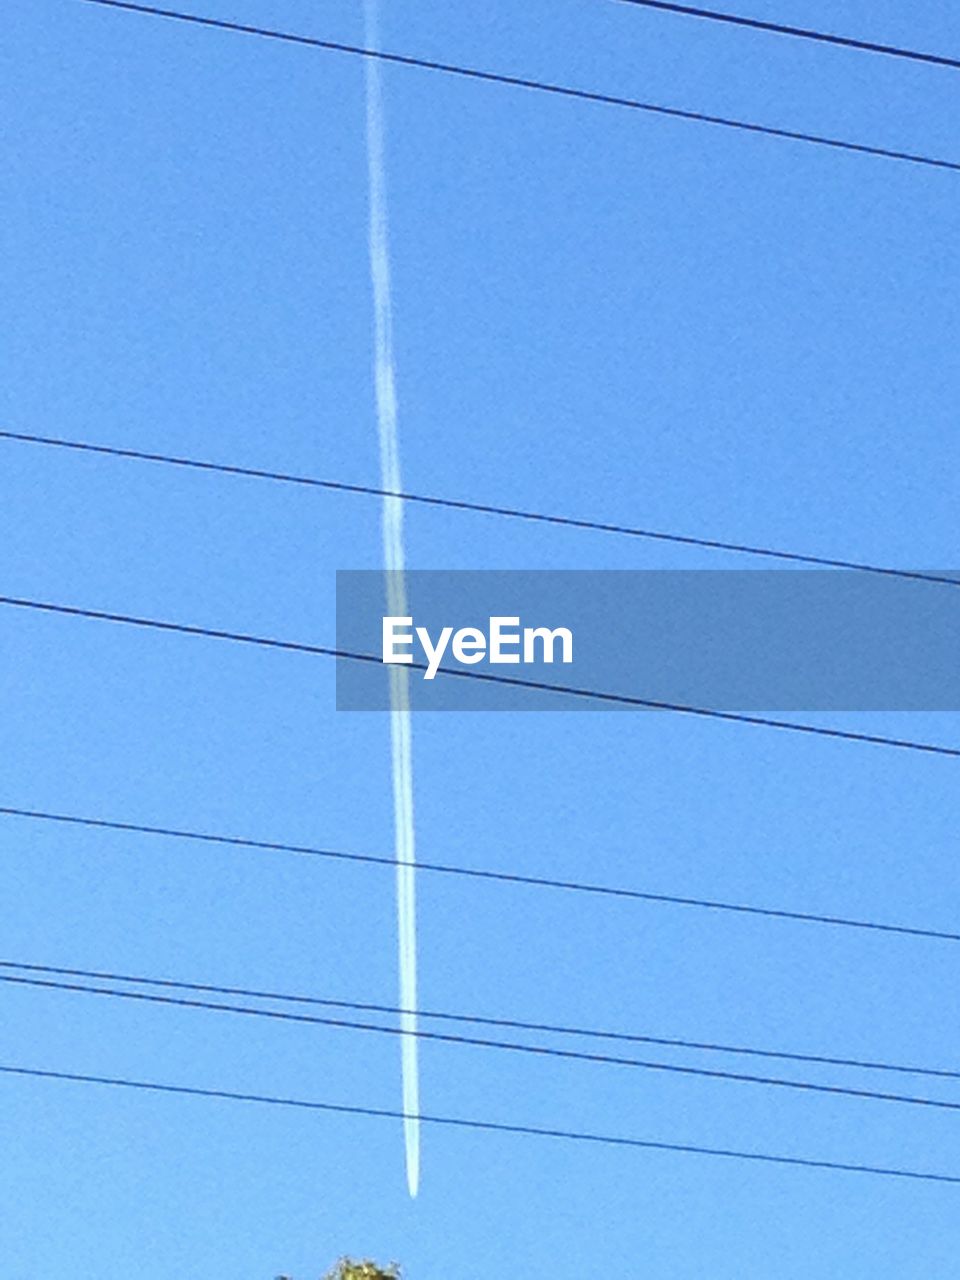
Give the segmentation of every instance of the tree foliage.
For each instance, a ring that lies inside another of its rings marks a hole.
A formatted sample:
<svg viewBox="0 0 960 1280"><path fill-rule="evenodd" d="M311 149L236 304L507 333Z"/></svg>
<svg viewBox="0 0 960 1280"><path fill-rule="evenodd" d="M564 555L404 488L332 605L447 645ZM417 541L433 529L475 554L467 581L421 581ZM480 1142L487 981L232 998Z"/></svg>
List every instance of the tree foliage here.
<svg viewBox="0 0 960 1280"><path fill-rule="evenodd" d="M400 1272L396 1264L392 1264L385 1268L379 1266L371 1261L356 1261L343 1257L323 1280L400 1280Z"/></svg>

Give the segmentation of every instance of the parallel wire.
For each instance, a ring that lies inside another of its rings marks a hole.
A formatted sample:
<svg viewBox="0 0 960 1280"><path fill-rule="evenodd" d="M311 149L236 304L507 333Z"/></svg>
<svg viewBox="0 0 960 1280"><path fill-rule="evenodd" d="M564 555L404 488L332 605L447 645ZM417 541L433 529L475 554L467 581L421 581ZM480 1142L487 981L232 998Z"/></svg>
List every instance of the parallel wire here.
<svg viewBox="0 0 960 1280"><path fill-rule="evenodd" d="M882 43L739 15L667 0L619 0L619 2L768 33L798 38L853 50L889 56L921 63L954 69L960 68L960 59L948 56Z"/></svg>
<svg viewBox="0 0 960 1280"><path fill-rule="evenodd" d="M651 892L620 886L613 886L441 863L419 862L418 867L425 872L541 889L581 893L623 900L724 912L792 922L842 928L954 943L960 942L960 933L921 927L700 898ZM94 829L156 836L264 852L279 853L394 868L394 861L391 857L197 831L94 817L71 815L11 806L0 806L0 815Z"/></svg>
<svg viewBox="0 0 960 1280"><path fill-rule="evenodd" d="M409 503L609 534L758 557L825 568L856 571L960 587L960 579L938 574L900 569L847 559L821 556L723 540L493 504L404 491L395 491L374 486L196 459L29 433L0 430L0 439L128 460L153 463L236 477L270 481L332 492L381 498L390 497Z"/></svg>
<svg viewBox="0 0 960 1280"><path fill-rule="evenodd" d="M78 0L83 3L186 23L194 26L254 36L300 46L340 53L410 68L417 68L481 82L537 91L565 98L630 109L668 118L722 127L752 134L811 144L841 151L900 161L929 168L960 172L960 162L919 153L859 143L817 134L767 125L595 91L591 91L535 79L490 71L312 37L123 0Z"/></svg>
<svg viewBox="0 0 960 1280"><path fill-rule="evenodd" d="M616 1147L673 1152L837 1172L858 1173L936 1183L960 1185L960 1175L780 1155L561 1129L512 1124L468 1118L420 1114L421 1123L522 1136L542 1137ZM328 1113L402 1120L405 1114L398 1110L341 1104L264 1094L165 1084L157 1082L43 1069L11 1064L0 1064L0 1073L17 1077L97 1085L181 1096L254 1103Z"/></svg>
<svg viewBox="0 0 960 1280"><path fill-rule="evenodd" d="M173 19L316 46L384 61L416 66L447 73L571 96L708 123L889 158L960 171L958 163L764 126L651 104L510 77L377 51L373 51L324 41L307 40L303 37L230 23L148 6L126 3L121 0L83 0L86 2ZM526 1133L583 1140L758 1160L820 1168L828 1168L937 1181L960 1182L960 1178L954 1176L802 1159L651 1142L643 1140L574 1133L520 1126L510 1126L445 1117L422 1116L425 1123L449 1124L517 1133ZM556 1056L637 1066L719 1078L845 1094L855 1096L953 1109L960 1109L960 1104L927 1099L789 1081L645 1062L634 1059L620 1059L605 1055L591 1055L539 1046L526 1046L430 1032L420 1032L429 1039L546 1054ZM183 1087L105 1077L83 1076L11 1066L0 1066L4 1073L116 1086L209 1097L216 1097L309 1107L314 1109L403 1118L403 1113L367 1108L350 1108L322 1103ZM672 10L796 36L802 36L830 43L955 67L960 65L956 60L794 28L785 27L673 4L659 3L655 0L628 0L635 4L644 4L648 7ZM214 1004L210 1002L187 1001L135 992L111 991L99 988L3 976L0 980L157 1002L302 1021L318 1022L326 1025L349 1026L363 1030L394 1033L397 1029L264 1010ZM669 709L773 725L779 727L875 742L960 756L957 751L928 744L921 744L825 729L813 726L804 726L708 711L699 708L679 707L632 699L637 705L659 705ZM277 641L203 630L203 634L269 645L275 647L304 649L357 660L376 661L371 656L309 647ZM161 626L165 629L188 630L196 635L201 629L139 619L82 611L84 616L92 616L141 625ZM591 691L564 689L555 686L537 685L533 686L583 696L611 698L622 702L622 695L606 695ZM544 519L534 514L502 510L497 514L507 514L522 518ZM496 678L498 682L527 685L532 682ZM1 603L24 605L28 602L6 598ZM870 566L850 565L876 572L891 572ZM411 495L409 501L431 501ZM31 607L53 607L30 602ZM449 674L478 675L482 674L451 672ZM560 517L564 524L573 522ZM921 573L912 576L929 578ZM71 608L70 613L82 612ZM446 506L450 501L440 500ZM639 533L634 536L652 536ZM753 554L766 554L755 550ZM737 550L753 550L730 547ZM68 611L60 607L56 611Z"/></svg>
<svg viewBox="0 0 960 1280"><path fill-rule="evenodd" d="M791 1052L572 1026L460 1013L418 1010L421 1019L479 1025L568 1037L654 1045L671 1048L772 1059L956 1080L960 1079L960 1070L941 1069L816 1054ZM53 975L218 995L298 1005L343 1009L400 1017L404 1010L396 1006L229 986L23 962L0 961L0 968L21 973Z"/></svg>
<svg viewBox="0 0 960 1280"><path fill-rule="evenodd" d="M960 748L879 734L871 734L775 718L644 698L633 695L510 677L467 668L461 669L439 666L437 673L444 676L506 686L520 690L557 694L563 697L609 705L667 712L720 721L775 729L823 738L881 746L951 758L960 758ZM0 605L62 616L107 622L170 633L221 640L253 646L384 666L381 656L330 646L325 646L212 628L17 597L0 596ZM412 670L426 671L428 664L415 661L405 664Z"/></svg>
<svg viewBox="0 0 960 1280"><path fill-rule="evenodd" d="M960 1102L844 1086L765 1076L606 1054L428 1030L421 1027L405 1028L330 1016L312 1015L126 990L46 979L0 974L0 983L26 987L95 995L173 1007L257 1017L272 1020L400 1037L407 1036L436 1043L494 1050L597 1065L625 1067L697 1078L843 1097L960 1112Z"/></svg>

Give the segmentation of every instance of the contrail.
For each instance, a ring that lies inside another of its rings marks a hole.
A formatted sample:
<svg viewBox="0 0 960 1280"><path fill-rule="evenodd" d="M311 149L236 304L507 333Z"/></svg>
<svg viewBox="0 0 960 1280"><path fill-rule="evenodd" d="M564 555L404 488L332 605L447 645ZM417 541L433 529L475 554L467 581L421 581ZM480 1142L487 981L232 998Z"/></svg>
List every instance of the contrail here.
<svg viewBox="0 0 960 1280"><path fill-rule="evenodd" d="M408 616L403 531L403 501L391 495L402 491L397 425L397 407L392 332L392 308L385 173L381 66L376 60L366 61L366 133L369 187L369 250L375 325L375 384L378 421L381 487L388 492L382 504L382 527L388 612L395 616ZM415 844L409 678L406 667L394 664L390 668L391 733L400 990L402 1078L407 1181L411 1198L418 1194L420 1161L419 1078L417 1027L417 951L415 897ZM366 46L378 47L378 0L365 0Z"/></svg>

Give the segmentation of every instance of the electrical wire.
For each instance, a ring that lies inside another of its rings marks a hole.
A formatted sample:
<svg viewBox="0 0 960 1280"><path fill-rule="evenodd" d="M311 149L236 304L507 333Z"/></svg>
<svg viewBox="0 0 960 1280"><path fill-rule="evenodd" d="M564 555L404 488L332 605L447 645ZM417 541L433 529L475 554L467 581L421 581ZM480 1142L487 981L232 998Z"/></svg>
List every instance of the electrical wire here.
<svg viewBox="0 0 960 1280"><path fill-rule="evenodd" d="M960 1080L960 1070L949 1070L818 1054L790 1052L641 1034L460 1013L419 1010L421 1019L488 1026L568 1037L645 1044L688 1050L772 1059L956 1080ZM0 968L23 973L52 975L219 995L289 1004L342 1009L401 1017L404 1009L391 1005L228 986L22 962L0 961Z"/></svg>
<svg viewBox="0 0 960 1280"><path fill-rule="evenodd" d="M418 862L419 869L426 872L519 886L587 894L622 900L723 912L790 922L884 933L935 941L960 942L960 933L928 928L709 899L650 892L622 886L610 886L445 863ZM0 806L0 815L87 828L186 840L261 852L281 853L384 867L393 870L395 865L392 857L197 831L101 818L70 815L11 806Z"/></svg>
<svg viewBox="0 0 960 1280"><path fill-rule="evenodd" d="M665 0L619 0L620 3L731 25L752 30L798 38L852 50L884 55L926 64L955 69L960 68L960 59L913 49L764 20Z"/></svg>
<svg viewBox="0 0 960 1280"><path fill-rule="evenodd" d="M619 1136L456 1117L420 1114L421 1123L522 1136L533 1136L627 1148L675 1152L829 1171L868 1174L937 1183L960 1184L960 1175L807 1158ZM17 1077L97 1085L181 1096L254 1103L328 1113L402 1120L405 1114L398 1110L332 1103L323 1101L170 1084L126 1078L67 1072L0 1063L0 1073Z"/></svg>
<svg viewBox="0 0 960 1280"><path fill-rule="evenodd" d="M682 534L590 519L420 493L394 491L375 486L247 467L81 441L0 429L0 439L128 460L153 463L236 477L270 481L331 492L380 498L392 497L408 503L622 536L766 558L817 567L864 572L959 587L960 579L948 576L876 565L860 561L781 550L764 546Z"/></svg>
<svg viewBox="0 0 960 1280"><path fill-rule="evenodd" d="M656 105L458 67L327 42L314 41L290 35L117 0L83 0L88 3L301 43L307 43L342 52L479 79L546 91L686 119L904 161L960 171L960 163L889 150ZM825 1169L833 1169L956 1183L960 1177L922 1172L716 1149L627 1138L501 1124L448 1117L421 1116L425 1123L447 1124L505 1132L529 1134L763 1161ZM726 1079L960 1110L960 1104L921 1098L707 1070L529 1045L523 1045L422 1031L418 1033L427 1039L655 1069ZM250 1094L244 1094L98 1076L71 1074L2 1064L0 1070L8 1074L220 1098L402 1119L404 1113ZM398 1029L332 1019L179 999L169 997L0 975L0 981L207 1009L396 1034ZM43 609L120 622L315 653L361 661L379 661L373 656L292 643L124 616L4 598L0 603ZM951 748L778 721L629 698L630 704L767 725L955 756L960 752ZM656 8L682 10L738 23L780 30L783 34L802 35L841 44L956 66L958 62L796 29L782 28L704 11L693 11L690 7L655 3L651 0L629 0ZM624 702L625 696L488 676L482 673L448 671L454 674L564 693L577 696ZM545 518L523 513L500 511L523 518ZM870 566L850 566L884 573ZM410 500L430 501L411 496Z"/></svg>
<svg viewBox="0 0 960 1280"><path fill-rule="evenodd" d="M871 734L769 717L643 698L633 695L510 677L469 668L440 667L437 674L531 691L558 694L565 697L608 705L669 712L701 718L775 729L823 738L880 746L960 759L960 748L878 734ZM107 622L170 633L228 641L241 644L383 666L382 658L377 655L339 648L136 616L11 596L0 596L0 605L62 616ZM407 665L409 669L427 671L427 664L413 661Z"/></svg>
<svg viewBox="0 0 960 1280"><path fill-rule="evenodd" d="M388 64L421 69L476 81L536 91L570 99L629 109L668 118L716 126L757 135L810 144L846 152L899 161L930 168L960 172L960 162L918 153L860 143L802 131L773 126L601 92L586 90L551 82L479 69L302 35L123 0L78 0L82 3L185 23L194 26L254 36L290 44L376 60Z"/></svg>
<svg viewBox="0 0 960 1280"><path fill-rule="evenodd" d="M405 1028L347 1019L225 1004L216 1002L54 980L0 974L0 983L26 987L95 995L173 1007L257 1017L279 1021L357 1031L398 1037L406 1035L435 1043L496 1050L597 1065L625 1067L697 1078L744 1084L952 1111L960 1111L960 1102L844 1086L765 1076L606 1054L428 1030L421 1027Z"/></svg>

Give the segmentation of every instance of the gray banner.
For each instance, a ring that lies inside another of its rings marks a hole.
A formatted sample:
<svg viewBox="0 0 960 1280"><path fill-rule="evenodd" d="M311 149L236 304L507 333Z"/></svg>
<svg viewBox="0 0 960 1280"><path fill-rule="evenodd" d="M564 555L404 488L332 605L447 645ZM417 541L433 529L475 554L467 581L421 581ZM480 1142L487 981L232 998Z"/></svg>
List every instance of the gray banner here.
<svg viewBox="0 0 960 1280"><path fill-rule="evenodd" d="M385 635L392 655L412 658L405 666L412 710L562 710L625 707L630 704L596 701L531 685L600 692L629 699L743 712L836 711L931 711L960 709L960 572L935 573L956 580L956 585L860 571L413 571L406 574L407 622L388 622L383 572L341 570L337 575L337 648L372 660L337 659L337 707L346 710L388 710L390 666L383 662Z"/></svg>

